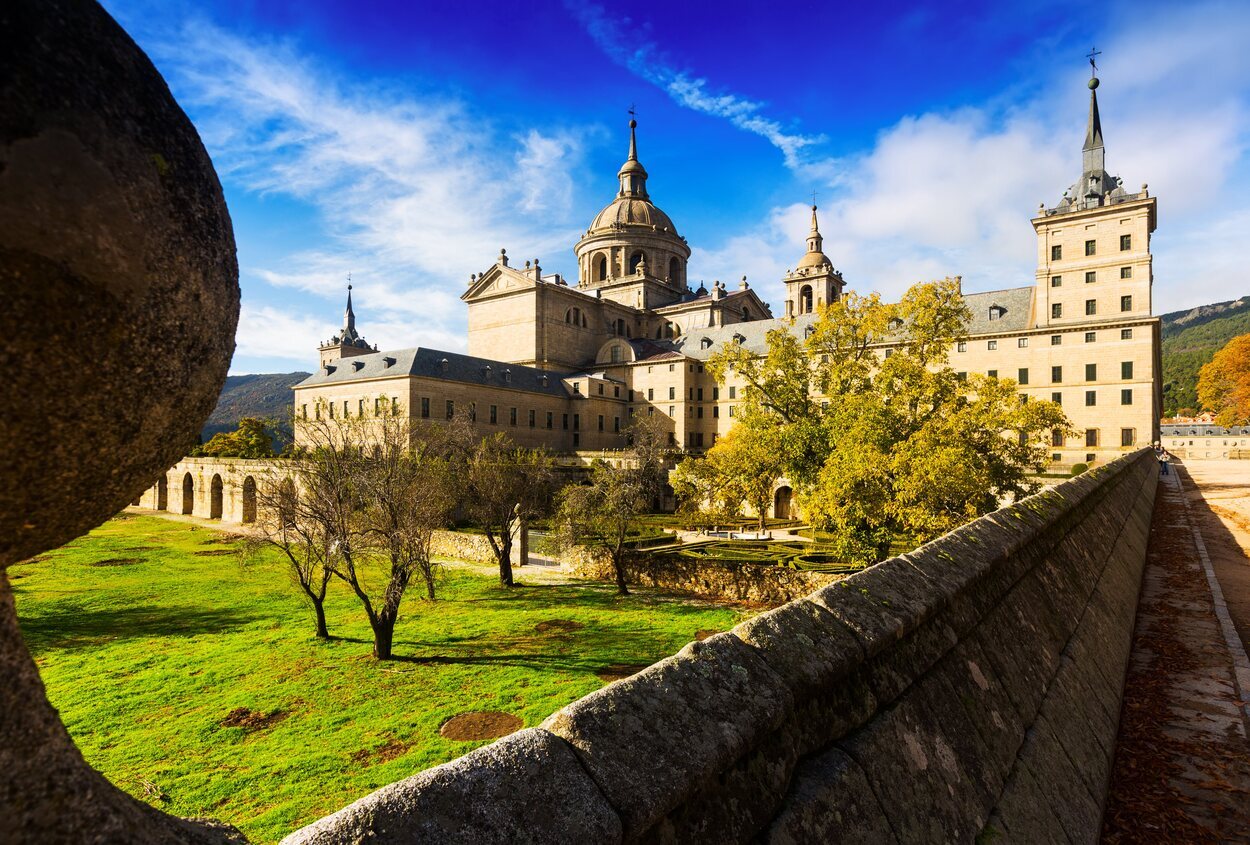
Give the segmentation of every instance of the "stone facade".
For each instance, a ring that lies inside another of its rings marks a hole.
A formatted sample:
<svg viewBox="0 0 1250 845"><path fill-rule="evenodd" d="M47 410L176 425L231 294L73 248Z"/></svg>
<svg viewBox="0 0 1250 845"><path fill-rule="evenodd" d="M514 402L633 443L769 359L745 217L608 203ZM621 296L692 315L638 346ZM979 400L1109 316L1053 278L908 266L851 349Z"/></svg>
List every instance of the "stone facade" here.
<svg viewBox="0 0 1250 845"><path fill-rule="evenodd" d="M1250 459L1250 426L1221 427L1210 423L1195 423L1167 423L1161 426L1161 446L1181 460L1202 459Z"/></svg>
<svg viewBox="0 0 1250 845"><path fill-rule="evenodd" d="M805 255L782 276L787 290L784 316L776 319L744 278L733 291L720 282L692 291L686 278L689 248L669 217L652 202L631 121L629 156L620 171L618 195L595 219L575 247L579 277L574 284L557 275L545 275L537 258L514 268L504 250L485 272L472 275L462 298L468 309L468 355L423 349L373 352L356 330L350 299L342 332L321 348L320 371L295 388L296 415L376 413L388 401L414 419L445 419L450 408L468 409L483 432L505 430L520 443L568 453L623 448L629 420L636 415L660 416L669 424L674 444L698 454L733 427L741 383L714 381L705 364L725 343L738 343L763 354L769 329L785 328L802 336L823 305L840 299L846 281L825 253L814 206ZM1145 188L1132 194L1106 172L1096 92L1092 91L1082 175L1054 208L1042 207L1032 222L1037 238L1037 267L1032 285L964 295L972 315L967 338L951 349L950 364L958 372L980 372L1017 380L1022 397L1060 402L1078 434L1052 437L1051 461L1058 466L1105 461L1157 440L1161 404L1159 320L1152 316L1152 235L1156 226L1156 201Z"/></svg>

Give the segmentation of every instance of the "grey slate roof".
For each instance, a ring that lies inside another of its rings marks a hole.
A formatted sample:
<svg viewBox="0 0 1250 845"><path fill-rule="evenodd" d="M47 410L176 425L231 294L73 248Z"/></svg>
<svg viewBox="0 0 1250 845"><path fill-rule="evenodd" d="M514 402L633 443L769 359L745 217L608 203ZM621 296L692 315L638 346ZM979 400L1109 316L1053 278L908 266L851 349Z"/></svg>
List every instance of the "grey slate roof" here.
<svg viewBox="0 0 1250 845"><path fill-rule="evenodd" d="M1160 425L1161 435L1166 436L1239 436L1250 435L1250 426L1239 426L1226 428L1217 425L1201 423L1173 423Z"/></svg>
<svg viewBox="0 0 1250 845"><path fill-rule="evenodd" d="M561 380L561 375L528 367L427 348L410 348L349 357L332 362L333 372L327 373L323 367L295 387L301 387L345 383L366 379L407 376L416 376L563 397L570 395Z"/></svg>

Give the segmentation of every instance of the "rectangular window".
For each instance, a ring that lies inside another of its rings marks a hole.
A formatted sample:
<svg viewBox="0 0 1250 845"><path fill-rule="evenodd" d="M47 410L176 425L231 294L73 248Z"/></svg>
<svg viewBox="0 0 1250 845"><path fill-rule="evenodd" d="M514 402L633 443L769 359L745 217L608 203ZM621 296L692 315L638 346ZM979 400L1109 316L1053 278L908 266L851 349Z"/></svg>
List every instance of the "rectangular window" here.
<svg viewBox="0 0 1250 845"><path fill-rule="evenodd" d="M1085 314L1089 316L1096 315L1097 311L1097 305L1096 300L1090 299L1085 301Z"/></svg>
<svg viewBox="0 0 1250 845"><path fill-rule="evenodd" d="M892 349L886 349L884 355L886 359L890 358L892 355L894 350Z"/></svg>
<svg viewBox="0 0 1250 845"><path fill-rule="evenodd" d="M1120 235L1120 247L1121 251L1129 251L1132 247L1132 238L1131 234Z"/></svg>
<svg viewBox="0 0 1250 845"><path fill-rule="evenodd" d="M698 406L697 409L696 418L702 419L704 414L704 410L703 406Z"/></svg>
<svg viewBox="0 0 1250 845"><path fill-rule="evenodd" d="M1097 381L1097 365L1092 363L1085 365L1085 381Z"/></svg>
<svg viewBox="0 0 1250 845"><path fill-rule="evenodd" d="M381 397L375 397L374 406L374 412L375 416L380 416Z"/></svg>
<svg viewBox="0 0 1250 845"><path fill-rule="evenodd" d="M303 404L301 407L301 415L304 420L308 420L307 408L307 404Z"/></svg>
<svg viewBox="0 0 1250 845"><path fill-rule="evenodd" d="M580 435L581 434L574 432L572 436L573 440L573 445L575 449L579 447L580 443Z"/></svg>
<svg viewBox="0 0 1250 845"><path fill-rule="evenodd" d="M1121 378L1127 380L1132 379L1133 377L1134 365L1132 361L1124 361L1121 365Z"/></svg>
<svg viewBox="0 0 1250 845"><path fill-rule="evenodd" d="M1029 381L1029 372L1028 368L1019 368L1017 382L1021 385L1028 385Z"/></svg>
<svg viewBox="0 0 1250 845"><path fill-rule="evenodd" d="M620 398L620 385L614 385L614 398Z"/></svg>
<svg viewBox="0 0 1250 845"><path fill-rule="evenodd" d="M704 440L702 432L696 432L694 436L695 440L695 447L701 447L704 445L703 440Z"/></svg>
<svg viewBox="0 0 1250 845"><path fill-rule="evenodd" d="M1061 260L1062 256L1062 247L1059 245L1053 245L1051 248L1051 260L1056 261Z"/></svg>
<svg viewBox="0 0 1250 845"><path fill-rule="evenodd" d="M1096 254L1096 240L1085 240L1085 256L1092 256Z"/></svg>
<svg viewBox="0 0 1250 845"><path fill-rule="evenodd" d="M573 431L580 431L580 414L573 414Z"/></svg>
<svg viewBox="0 0 1250 845"><path fill-rule="evenodd" d="M1085 407L1092 407L1096 406L1096 391L1092 390L1087 390L1085 393Z"/></svg>
<svg viewBox="0 0 1250 845"><path fill-rule="evenodd" d="M675 365L671 363L668 366L668 370L671 372L675 371Z"/></svg>
<svg viewBox="0 0 1250 845"><path fill-rule="evenodd" d="M958 341L957 344L957 352L966 352L967 348L967 344L966 341Z"/></svg>
<svg viewBox="0 0 1250 845"><path fill-rule="evenodd" d="M1050 284L1052 288L1062 287L1062 277L1057 275L1051 277Z"/></svg>
<svg viewBox="0 0 1250 845"><path fill-rule="evenodd" d="M1133 308L1133 299L1131 295L1121 296L1120 302L1121 312L1130 312Z"/></svg>
<svg viewBox="0 0 1250 845"><path fill-rule="evenodd" d="M991 378L998 378L998 372L996 369L987 371L987 376Z"/></svg>
<svg viewBox="0 0 1250 845"><path fill-rule="evenodd" d="M562 415L562 430L569 430L569 415L566 413Z"/></svg>
<svg viewBox="0 0 1250 845"><path fill-rule="evenodd" d="M619 433L620 431L620 417L614 417L614 426L613 428L614 432Z"/></svg>
<svg viewBox="0 0 1250 845"><path fill-rule="evenodd" d="M719 418L719 406L715 405L712 408L712 418Z"/></svg>
<svg viewBox="0 0 1250 845"><path fill-rule="evenodd" d="M1057 346L1062 344L1062 335L1051 335L1051 346Z"/></svg>
<svg viewBox="0 0 1250 845"><path fill-rule="evenodd" d="M328 413L331 420L335 419L335 405L332 403L327 403Z"/></svg>
<svg viewBox="0 0 1250 845"><path fill-rule="evenodd" d="M598 431L603 432L605 429L605 420L604 415L598 415L597 420L598 427Z"/></svg>
<svg viewBox="0 0 1250 845"><path fill-rule="evenodd" d="M509 421L509 425L514 427L517 426L518 409L514 407L510 408Z"/></svg>
<svg viewBox="0 0 1250 845"><path fill-rule="evenodd" d="M494 425L498 423L497 406L495 405L489 405L489 420L490 424Z"/></svg>
<svg viewBox="0 0 1250 845"><path fill-rule="evenodd" d="M531 429L536 427L536 411L531 408L528 412L528 425Z"/></svg>
<svg viewBox="0 0 1250 845"><path fill-rule="evenodd" d="M1086 332L1084 335L1084 342L1089 343L1094 343L1096 340L1096 332Z"/></svg>
<svg viewBox="0 0 1250 845"><path fill-rule="evenodd" d="M1130 328L1126 329L1122 329L1120 333L1120 338L1123 340L1128 340L1132 339L1133 335L1133 330Z"/></svg>
<svg viewBox="0 0 1250 845"><path fill-rule="evenodd" d="M455 405L453 400L446 400L446 419L450 420L453 419L455 411Z"/></svg>
<svg viewBox="0 0 1250 845"><path fill-rule="evenodd" d="M1136 432L1134 428L1121 428L1121 447L1130 447L1134 445L1136 441Z"/></svg>
<svg viewBox="0 0 1250 845"><path fill-rule="evenodd" d="M654 388L647 388L647 400L651 402L654 398Z"/></svg>
<svg viewBox="0 0 1250 845"><path fill-rule="evenodd" d="M671 405L669 407L669 414L670 418L675 418L675 406Z"/></svg>
<svg viewBox="0 0 1250 845"><path fill-rule="evenodd" d="M1051 397L1051 401L1058 405L1062 405L1062 392L1052 392Z"/></svg>
<svg viewBox="0 0 1250 845"><path fill-rule="evenodd" d="M669 387L669 397L668 395L669 400L675 400L675 387Z"/></svg>
<svg viewBox="0 0 1250 845"><path fill-rule="evenodd" d="M573 392L576 394L580 394L580 382L572 382Z"/></svg>
<svg viewBox="0 0 1250 845"><path fill-rule="evenodd" d="M736 386L729 386L729 399L736 399Z"/></svg>
<svg viewBox="0 0 1250 845"><path fill-rule="evenodd" d="M1132 266L1126 266L1120 268L1120 279L1132 279Z"/></svg>
<svg viewBox="0 0 1250 845"><path fill-rule="evenodd" d="M694 388L688 388L688 401L694 401Z"/></svg>
<svg viewBox="0 0 1250 845"><path fill-rule="evenodd" d="M991 340L987 342L987 350L993 351L997 349L997 340Z"/></svg>
<svg viewBox="0 0 1250 845"><path fill-rule="evenodd" d="M1063 447L1065 439L1063 429L1053 429L1051 435L1051 443L1052 447Z"/></svg>
<svg viewBox="0 0 1250 845"><path fill-rule="evenodd" d="M1026 338L1019 338L1017 344L1018 348L1027 348L1029 344L1029 340L1026 336Z"/></svg>
<svg viewBox="0 0 1250 845"><path fill-rule="evenodd" d="M967 382L967 375L966 371L960 371L956 373L957 381L962 382Z"/></svg>
<svg viewBox="0 0 1250 845"><path fill-rule="evenodd" d="M421 400L421 418L430 418L430 399L424 396Z"/></svg>
<svg viewBox="0 0 1250 845"><path fill-rule="evenodd" d="M1096 271L1087 271L1085 274L1085 281L1087 284L1096 283Z"/></svg>
<svg viewBox="0 0 1250 845"><path fill-rule="evenodd" d="M1052 370L1051 377L1052 383L1062 383L1062 366L1052 366Z"/></svg>
<svg viewBox="0 0 1250 845"><path fill-rule="evenodd" d="M363 418L365 415L365 401L363 398L358 400L358 416Z"/></svg>
<svg viewBox="0 0 1250 845"><path fill-rule="evenodd" d="M554 417L553 412L548 411L550 412L546 412L546 428L549 430L553 429L553 419Z"/></svg>
<svg viewBox="0 0 1250 845"><path fill-rule="evenodd" d="M400 407L398 397L391 397L390 409L391 415L397 415L400 411Z"/></svg>
<svg viewBox="0 0 1250 845"><path fill-rule="evenodd" d="M598 387L598 395L604 395L604 384L600 383L597 387Z"/></svg>
<svg viewBox="0 0 1250 845"><path fill-rule="evenodd" d="M735 410L734 406L730 405L728 410L728 414L731 419L735 416Z"/></svg>
<svg viewBox="0 0 1250 845"><path fill-rule="evenodd" d="M1089 448L1096 448L1099 444L1099 430L1095 428L1093 429L1086 429L1085 434L1085 445Z"/></svg>
<svg viewBox="0 0 1250 845"><path fill-rule="evenodd" d="M349 404L348 400L343 400L343 415L344 419L350 418L349 408Z"/></svg>
<svg viewBox="0 0 1250 845"><path fill-rule="evenodd" d="M1121 389L1121 405L1127 406L1133 404L1133 390L1130 388Z"/></svg>
<svg viewBox="0 0 1250 845"><path fill-rule="evenodd" d="M696 397L698 401L702 402L704 398L704 393L703 388L698 388L696 392Z"/></svg>
<svg viewBox="0 0 1250 845"><path fill-rule="evenodd" d="M719 387L713 387L711 393L711 397L712 401L719 401Z"/></svg>
<svg viewBox="0 0 1250 845"><path fill-rule="evenodd" d="M469 405L469 419L472 423L476 421L476 403L472 401Z"/></svg>
<svg viewBox="0 0 1250 845"><path fill-rule="evenodd" d="M1051 306L1051 319L1058 319L1062 317L1062 303L1053 303Z"/></svg>

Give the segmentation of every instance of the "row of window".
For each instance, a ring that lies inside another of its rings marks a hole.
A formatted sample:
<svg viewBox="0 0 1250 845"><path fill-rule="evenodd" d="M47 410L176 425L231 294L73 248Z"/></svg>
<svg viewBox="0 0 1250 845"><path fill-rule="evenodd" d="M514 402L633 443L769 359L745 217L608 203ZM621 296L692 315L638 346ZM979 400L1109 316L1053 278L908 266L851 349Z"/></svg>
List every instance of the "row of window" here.
<svg viewBox="0 0 1250 845"><path fill-rule="evenodd" d="M1121 380L1131 380L1134 376L1134 361L1123 361L1121 365ZM1091 382L1098 380L1097 371L1097 364L1090 363L1085 365L1084 376L1084 381ZM1058 384L1063 382L1063 366L1051 366L1051 384ZM1029 368L1018 368L1017 381L1021 385L1028 385L1030 376ZM986 374L997 378L998 370L988 370ZM965 373L960 373L960 377L965 377Z"/></svg>
<svg viewBox="0 0 1250 845"><path fill-rule="evenodd" d="M1133 278L1132 270L1132 266L1121 266L1119 272L1119 278L1122 280ZM1096 283L1097 279L1097 271L1092 270L1084 272L1084 281L1088 284ZM1050 284L1051 288L1057 288L1062 286L1063 282L1063 275L1055 275L1051 277Z"/></svg>
<svg viewBox="0 0 1250 845"><path fill-rule="evenodd" d="M343 400L340 407L339 402L318 403L314 405L313 413L316 420L322 420L322 408L325 407L329 419L340 417L346 419L351 418L351 400ZM373 416L393 415L399 413L400 407L398 397L375 397L372 404ZM362 418L367 416L368 410L367 400L363 398L357 400L356 416ZM309 420L309 408L307 404L301 404L301 417L305 420Z"/></svg>
<svg viewBox="0 0 1250 845"><path fill-rule="evenodd" d="M1100 429L1092 428L1084 430L1084 445L1088 448L1095 448L1100 446ZM1121 447L1131 447L1137 443L1136 428L1121 428ZM1052 432L1051 444L1053 448L1063 448L1065 444L1064 431L1055 428ZM1060 455L1056 454L1052 456L1055 461L1062 459ZM1086 460L1093 460L1093 456L1088 456Z"/></svg>
<svg viewBox="0 0 1250 845"><path fill-rule="evenodd" d="M1121 312L1129 312L1133 310L1133 299L1132 295L1125 295L1120 297L1120 308ZM1085 316L1093 316L1097 314L1097 299L1087 299L1085 302ZM1063 315L1063 303L1051 303L1051 319L1060 319Z"/></svg>
<svg viewBox="0 0 1250 845"><path fill-rule="evenodd" d="M1084 256L1093 256L1097 254L1097 243L1095 239L1089 239L1084 242ZM1125 234L1120 236L1120 251L1130 251L1132 248L1132 238L1131 234ZM1051 261L1057 261L1062 260L1062 245L1052 245L1051 250Z"/></svg>
<svg viewBox="0 0 1250 845"><path fill-rule="evenodd" d="M704 387L695 388L691 387L688 391L688 401L704 401ZM711 401L720 401L720 388L715 386L711 388ZM730 385L728 389L728 399L737 399L736 392L736 386ZM676 387L670 386L668 390L668 398L671 402L676 399ZM647 401L655 401L655 388L647 388ZM630 398L632 402L634 392L630 390Z"/></svg>
<svg viewBox="0 0 1250 845"><path fill-rule="evenodd" d="M1133 329L1129 328L1120 329L1120 340L1129 340L1133 339ZM1084 342L1093 343L1097 341L1097 331L1084 332ZM1050 346L1056 346L1062 345L1063 335L1059 334L1050 335ZM1017 339L1017 348L1027 348L1029 344L1029 337L1022 337ZM986 349L990 351L998 350L998 340L987 340ZM961 353L967 351L968 341L958 341L956 351Z"/></svg>

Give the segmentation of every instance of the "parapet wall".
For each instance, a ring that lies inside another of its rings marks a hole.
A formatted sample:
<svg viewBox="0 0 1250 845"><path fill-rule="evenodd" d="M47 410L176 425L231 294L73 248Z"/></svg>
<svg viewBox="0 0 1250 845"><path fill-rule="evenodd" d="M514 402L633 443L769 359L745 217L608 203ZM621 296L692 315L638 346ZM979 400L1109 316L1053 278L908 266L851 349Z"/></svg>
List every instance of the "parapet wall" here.
<svg viewBox="0 0 1250 845"><path fill-rule="evenodd" d="M678 652L641 673L568 705L543 723L380 790L288 837L284 843L692 842L1094 842L1098 837L1157 479L1154 462L1144 449L984 518L913 552L882 563Z"/></svg>

